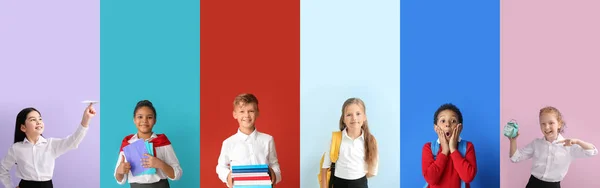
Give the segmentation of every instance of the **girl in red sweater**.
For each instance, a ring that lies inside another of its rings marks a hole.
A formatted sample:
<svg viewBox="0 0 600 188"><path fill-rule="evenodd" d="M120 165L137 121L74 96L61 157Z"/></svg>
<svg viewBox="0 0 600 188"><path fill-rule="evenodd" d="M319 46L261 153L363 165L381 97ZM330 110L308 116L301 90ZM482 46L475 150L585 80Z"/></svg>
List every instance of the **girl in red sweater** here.
<svg viewBox="0 0 600 188"><path fill-rule="evenodd" d="M422 156L422 173L427 183L424 187L435 188L470 188L469 184L475 177L477 169L475 150L472 143L462 139L460 135L462 128L463 117L460 111L454 104L444 104L438 108L434 115L434 129L437 134L438 140L423 145Z"/></svg>

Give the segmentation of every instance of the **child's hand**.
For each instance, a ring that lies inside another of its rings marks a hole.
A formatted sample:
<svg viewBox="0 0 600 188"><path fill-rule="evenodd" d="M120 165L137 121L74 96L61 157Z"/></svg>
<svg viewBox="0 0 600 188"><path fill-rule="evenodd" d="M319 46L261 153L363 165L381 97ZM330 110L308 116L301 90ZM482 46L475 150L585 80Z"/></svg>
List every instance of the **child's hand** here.
<svg viewBox="0 0 600 188"><path fill-rule="evenodd" d="M231 177L232 173L231 172L228 174L227 181L227 185L228 187L232 187L233 185L233 178Z"/></svg>
<svg viewBox="0 0 600 188"><path fill-rule="evenodd" d="M276 181L276 177L274 172L273 172L272 168L269 167L269 173L271 181L271 184L274 185Z"/></svg>
<svg viewBox="0 0 600 188"><path fill-rule="evenodd" d="M81 125L84 127L88 127L89 123L92 117L93 118L96 114L96 112L94 108L93 107L93 103L90 103L88 107L84 110L84 113L82 118Z"/></svg>
<svg viewBox="0 0 600 188"><path fill-rule="evenodd" d="M163 161L156 157L152 156L148 154L143 154L149 158L145 158L141 159L143 163L143 167L148 168L159 168L166 164Z"/></svg>
<svg viewBox="0 0 600 188"><path fill-rule="evenodd" d="M130 169L131 169L130 163L124 161L125 157L123 156L122 155L121 164L120 162L119 166L117 170L117 173L123 175L128 174Z"/></svg>
<svg viewBox="0 0 600 188"><path fill-rule="evenodd" d="M516 136L512 138L508 138L510 142L511 141L516 141L518 136L520 135L519 131L518 130Z"/></svg>
<svg viewBox="0 0 600 188"><path fill-rule="evenodd" d="M452 130L453 132L449 142L450 153L454 152L457 148L458 139L462 130L462 124L459 124Z"/></svg>
<svg viewBox="0 0 600 188"><path fill-rule="evenodd" d="M434 125L434 129L436 132L438 136L439 142L440 140L440 145L442 149L442 153L445 153L443 154L447 155L449 151L449 146L444 133L438 126Z"/></svg>
<svg viewBox="0 0 600 188"><path fill-rule="evenodd" d="M564 143L564 146L570 146L574 145L579 144L580 140L576 139L566 139L564 140L556 142L559 143Z"/></svg>

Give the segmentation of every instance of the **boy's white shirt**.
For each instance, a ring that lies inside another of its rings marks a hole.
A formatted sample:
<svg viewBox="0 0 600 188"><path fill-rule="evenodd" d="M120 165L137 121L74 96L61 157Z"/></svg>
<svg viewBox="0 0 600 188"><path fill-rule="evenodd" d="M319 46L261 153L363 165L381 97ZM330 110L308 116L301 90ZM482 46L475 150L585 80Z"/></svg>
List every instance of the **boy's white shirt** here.
<svg viewBox="0 0 600 188"><path fill-rule="evenodd" d="M598 154L598 149L594 146L594 148L589 150L584 150L580 145L565 146L561 143L557 143L566 139L563 136L559 134L556 140L552 142L548 142L545 138L537 138L522 148L517 150L510 159L515 163L533 158L533 164L531 170L531 174L535 177L543 181L550 182L557 182L562 181L568 171L570 164L574 159L594 156Z"/></svg>
<svg viewBox="0 0 600 188"><path fill-rule="evenodd" d="M179 163L178 159L171 144L164 146L160 147L156 147L156 152L155 156L173 168L175 177L172 179L167 176L164 172L159 169L156 169L157 174L145 174L137 176L133 176L131 171L127 174L125 174L122 180L116 182L119 184L124 184L128 180L129 183L154 183L159 181L162 179L179 180L182 175L182 169ZM118 158L114 173L115 179L116 180L117 171L123 156L123 151L121 151ZM128 142L133 143L139 139L136 133ZM153 133L148 141L158 136Z"/></svg>
<svg viewBox="0 0 600 188"><path fill-rule="evenodd" d="M249 135L244 134L238 129L237 133L223 141L221 151L218 159L218 163L216 167L216 171L220 180L225 183L227 183L227 178L231 170L231 166L240 165L262 165L267 164L272 169L276 179L275 183L279 183L282 180L280 167L278 161L273 137L267 134L259 132L256 129Z"/></svg>

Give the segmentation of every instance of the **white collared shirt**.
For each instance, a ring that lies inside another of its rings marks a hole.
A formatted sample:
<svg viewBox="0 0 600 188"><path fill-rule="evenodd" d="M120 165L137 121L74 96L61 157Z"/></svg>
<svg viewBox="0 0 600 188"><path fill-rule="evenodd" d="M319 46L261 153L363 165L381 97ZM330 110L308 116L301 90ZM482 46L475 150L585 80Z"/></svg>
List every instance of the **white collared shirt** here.
<svg viewBox="0 0 600 188"><path fill-rule="evenodd" d="M17 164L16 173L16 177L23 180L36 181L47 181L52 179L55 163L55 159L69 151L77 148L87 133L88 128L79 125L75 132L65 138L45 138L40 136L37 142L34 144L25 138L24 141L15 143L10 147L7 154L3 159L0 165L0 180L5 187L11 188L15 187L12 182L9 172L13 165Z"/></svg>
<svg viewBox="0 0 600 188"><path fill-rule="evenodd" d="M278 161L273 137L267 134L259 132L256 129L249 135L244 134L238 129L237 133L223 141L221 150L216 169L218 176L222 182L226 183L228 175L229 175L231 166L242 165L262 165L267 164L272 169L276 179L275 183L279 183L282 180L280 168Z"/></svg>
<svg viewBox="0 0 600 188"><path fill-rule="evenodd" d="M542 138L535 139L523 148L517 150L510 159L514 163L529 159L533 157L533 165L531 169L531 174L538 179L548 182L557 182L562 181L565 176L566 175L571 162L576 158L590 157L598 154L597 148L585 150L579 145L565 146L561 143L556 143L565 139L559 134L557 139L551 143Z"/></svg>
<svg viewBox="0 0 600 188"><path fill-rule="evenodd" d="M182 175L182 169L180 166L178 159L172 146L173 145L168 145L155 148L156 152L154 156L173 168L175 177L172 179L167 176L163 171L157 168L156 170L156 174L146 174L135 176L133 176L131 171L127 174L125 174L122 180L117 182L120 184L124 184L127 179L129 183L154 183L159 181L162 179L179 180ZM115 169L114 175L116 180L117 171L123 156L125 152L121 151L118 158ZM127 142L132 143L140 139L136 134ZM148 141L158 136L153 133L150 138L145 141ZM126 163L128 161L125 159Z"/></svg>
<svg viewBox="0 0 600 188"><path fill-rule="evenodd" d="M342 132L342 140L340 146L339 156L337 161L335 165L335 175L336 177L348 180L355 180L363 177L367 174L368 170L368 165L365 161L365 157L364 134L362 134L354 140L348 136L346 128ZM324 159L322 168L330 168L331 164L330 153L329 148L326 151ZM373 170L373 176L377 175L378 169L379 156L377 154L377 158ZM328 145L329 146L331 145L331 139Z"/></svg>

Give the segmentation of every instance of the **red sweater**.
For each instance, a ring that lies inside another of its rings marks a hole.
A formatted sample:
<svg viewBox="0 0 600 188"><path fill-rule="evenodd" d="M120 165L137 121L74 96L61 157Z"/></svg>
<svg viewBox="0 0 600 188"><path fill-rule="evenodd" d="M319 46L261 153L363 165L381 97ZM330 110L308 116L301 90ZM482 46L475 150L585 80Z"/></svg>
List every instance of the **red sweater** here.
<svg viewBox="0 0 600 188"><path fill-rule="evenodd" d="M436 159L433 158L431 147L431 143L425 144L422 151L422 172L425 179L429 184L428 188L460 188L460 180L465 182L467 188L471 188L469 184L475 177L477 170L476 158L473 144L471 142L467 142L466 157L463 157L458 150L456 150L448 156L442 154L442 149L440 146Z"/></svg>

